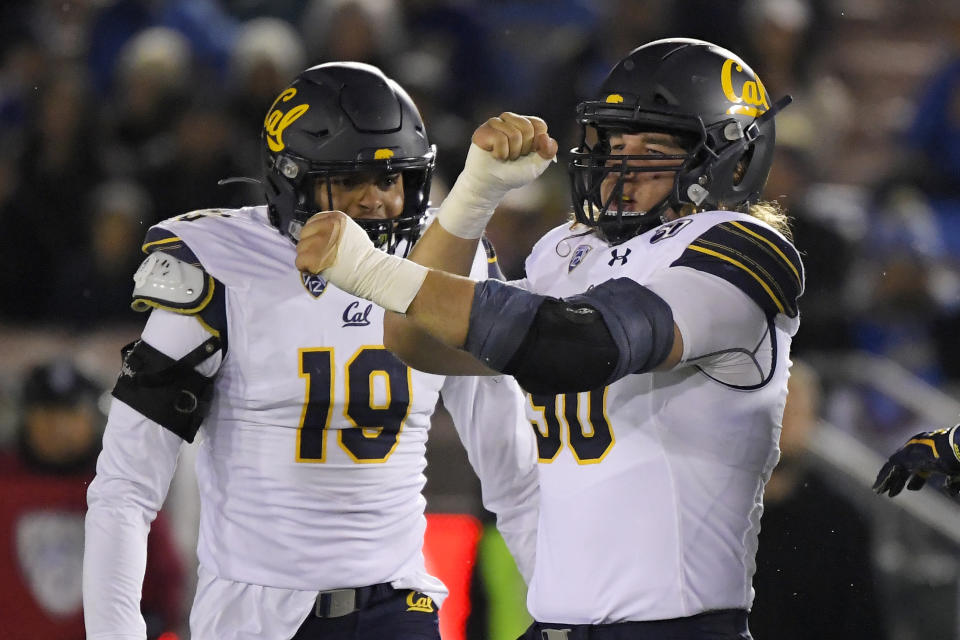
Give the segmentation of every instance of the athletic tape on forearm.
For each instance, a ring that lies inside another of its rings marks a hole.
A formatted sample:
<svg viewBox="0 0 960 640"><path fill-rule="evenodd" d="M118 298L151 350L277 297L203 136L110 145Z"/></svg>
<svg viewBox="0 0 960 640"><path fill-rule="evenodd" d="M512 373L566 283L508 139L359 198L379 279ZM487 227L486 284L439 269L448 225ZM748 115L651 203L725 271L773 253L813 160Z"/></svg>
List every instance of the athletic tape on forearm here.
<svg viewBox="0 0 960 640"><path fill-rule="evenodd" d="M501 199L511 190L525 185L538 178L554 159L543 159L537 152L532 152L515 160L501 161L475 144L471 144L463 170L438 211L438 221L447 232L464 239L479 239Z"/></svg>
<svg viewBox="0 0 960 640"><path fill-rule="evenodd" d="M388 310L404 314L420 289L429 269L420 265L376 249L364 230L351 219L346 219L338 246L337 258L334 265L323 271L321 275L337 287L349 293L371 301Z"/></svg>

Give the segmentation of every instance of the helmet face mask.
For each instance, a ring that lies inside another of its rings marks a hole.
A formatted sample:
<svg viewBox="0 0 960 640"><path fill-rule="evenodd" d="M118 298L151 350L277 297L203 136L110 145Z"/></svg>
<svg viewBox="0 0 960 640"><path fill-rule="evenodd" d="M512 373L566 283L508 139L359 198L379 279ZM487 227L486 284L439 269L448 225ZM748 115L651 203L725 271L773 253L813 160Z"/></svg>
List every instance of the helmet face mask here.
<svg viewBox="0 0 960 640"><path fill-rule="evenodd" d="M572 151L573 156L569 167L575 215L579 221L595 228L600 236L612 244L618 244L637 234L639 229L653 228L664 221L663 217L676 199L679 175L693 163L703 143L703 136L694 132L693 124L699 126L699 120L677 123L681 126L666 127L662 119L652 118L649 124L642 124L640 118L627 124L611 118L606 125L596 126L597 119L582 112L591 108L591 103L583 103L580 108L583 138L577 148ZM639 173L673 173L673 184L670 192L657 202L643 210L628 209L624 197L624 185ZM610 139L619 134L631 135L640 133L665 133L673 137L685 153L669 154L644 154L612 153ZM590 138L597 139L592 145Z"/></svg>
<svg viewBox="0 0 960 640"><path fill-rule="evenodd" d="M316 188L320 180L328 183L339 176L399 173L403 181L404 203L399 216L388 219L356 219L378 247L394 253L403 242L405 253L420 235L435 161L435 147L429 144L421 118L413 102L401 87L372 66L358 63L330 63L310 68L300 74L280 95L268 111L261 134L265 189L271 223L295 243L303 225L314 213L328 208L316 199ZM335 204L328 186L329 203Z"/></svg>
<svg viewBox="0 0 960 640"><path fill-rule="evenodd" d="M689 39L671 39L652 42L631 52L614 67L601 87L600 98L579 104L577 117L582 133L580 144L573 150L569 168L574 209L577 221L592 227L607 241L616 244L662 224L669 209L678 214L682 209L745 209L758 200L773 158L774 130L772 116L785 102L770 107L764 88L748 66L730 52L707 42ZM668 170L661 166L649 166L663 160L675 160L673 187L662 200L643 211L626 211L621 197L624 184L632 174ZM624 155L611 152L608 139L617 133L644 133L661 132L675 136L686 153L673 155ZM610 197L602 198L601 185L619 175ZM597 142L591 144L591 130Z"/></svg>

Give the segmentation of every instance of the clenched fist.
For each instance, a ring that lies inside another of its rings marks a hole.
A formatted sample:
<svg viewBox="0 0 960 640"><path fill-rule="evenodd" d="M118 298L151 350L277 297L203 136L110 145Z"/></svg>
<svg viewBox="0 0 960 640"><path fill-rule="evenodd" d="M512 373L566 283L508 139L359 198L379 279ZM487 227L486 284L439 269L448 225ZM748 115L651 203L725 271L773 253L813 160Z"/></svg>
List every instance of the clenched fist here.
<svg viewBox="0 0 960 640"><path fill-rule="evenodd" d="M371 301L388 310L404 313L419 290L428 270L421 266L377 249L364 230L350 217L339 211L319 212L311 217L301 230L295 263L298 270L312 274L321 273L327 281L346 292Z"/></svg>
<svg viewBox="0 0 960 640"><path fill-rule="evenodd" d="M475 130L472 139L473 144L490 153L496 160L516 160L535 151L544 159L549 160L556 155L558 143L549 136L547 124L540 117L519 115L511 112L504 112L500 116L491 118Z"/></svg>
<svg viewBox="0 0 960 640"><path fill-rule="evenodd" d="M527 185L537 179L555 159L558 143L548 135L546 122L536 116L523 116L510 112L504 112L499 116L489 119L475 130L463 170L439 210L437 217L439 224L452 235L465 239L479 239L502 198L511 190Z"/></svg>
<svg viewBox="0 0 960 640"><path fill-rule="evenodd" d="M313 215L302 228L299 241L296 248L297 254L295 265L299 271L311 274L316 274L334 265L336 261L340 239L343 235L345 226L353 222L347 215L339 211L325 211Z"/></svg>

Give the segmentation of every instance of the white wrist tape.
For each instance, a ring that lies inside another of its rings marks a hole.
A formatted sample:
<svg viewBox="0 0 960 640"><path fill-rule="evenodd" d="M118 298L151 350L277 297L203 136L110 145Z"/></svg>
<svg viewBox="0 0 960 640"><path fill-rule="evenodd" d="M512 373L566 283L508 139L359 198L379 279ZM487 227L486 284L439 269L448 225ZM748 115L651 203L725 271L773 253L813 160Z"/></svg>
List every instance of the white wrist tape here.
<svg viewBox="0 0 960 640"><path fill-rule="evenodd" d="M515 160L501 161L475 144L471 144L463 170L439 209L437 218L442 227L451 234L464 239L479 239L501 199L511 190L525 185L538 178L555 159L544 159L534 151Z"/></svg>
<svg viewBox="0 0 960 640"><path fill-rule="evenodd" d="M347 218L343 227L338 245L336 260L332 266L322 271L321 275L337 287L349 293L371 301L388 310L404 313L418 293L428 272L428 268L376 249L364 230L351 219Z"/></svg>

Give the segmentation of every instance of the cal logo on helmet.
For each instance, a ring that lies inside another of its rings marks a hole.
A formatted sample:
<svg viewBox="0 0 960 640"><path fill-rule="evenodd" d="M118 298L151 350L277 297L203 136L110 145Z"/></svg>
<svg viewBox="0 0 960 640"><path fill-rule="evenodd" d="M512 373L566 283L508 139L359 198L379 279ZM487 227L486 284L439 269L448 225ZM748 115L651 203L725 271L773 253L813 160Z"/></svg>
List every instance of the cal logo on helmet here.
<svg viewBox="0 0 960 640"><path fill-rule="evenodd" d="M380 148L375 151L374 156L374 160L381 160L388 159L394 157L394 153L391 149L385 148Z"/></svg>
<svg viewBox="0 0 960 640"><path fill-rule="evenodd" d="M309 108L309 104L301 104L294 107L285 113L279 109L275 108L280 101L286 103L296 95L298 89L291 87L280 94L273 104L265 119L264 124L268 147L274 152L278 152L284 149L286 145L283 141L282 137L284 130L305 113Z"/></svg>
<svg viewBox="0 0 960 640"><path fill-rule="evenodd" d="M737 61L728 58L723 64L721 70L721 87L726 98L734 104L727 109L728 114L740 114L755 117L763 113L769 109L769 105L766 92L759 78L744 81L740 96L734 89L734 72L743 73L743 68Z"/></svg>

